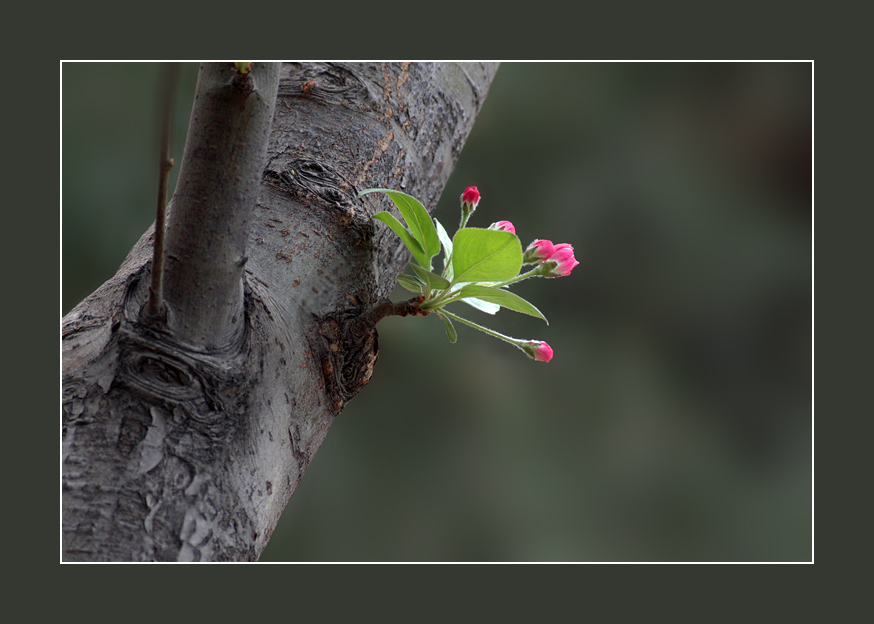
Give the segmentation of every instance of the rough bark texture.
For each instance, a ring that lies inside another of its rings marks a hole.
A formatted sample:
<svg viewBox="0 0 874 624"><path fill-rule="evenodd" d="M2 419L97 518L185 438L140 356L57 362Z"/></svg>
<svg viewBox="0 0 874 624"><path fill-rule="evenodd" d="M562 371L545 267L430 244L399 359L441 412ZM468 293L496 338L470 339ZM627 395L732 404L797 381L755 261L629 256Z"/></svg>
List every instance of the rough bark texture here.
<svg viewBox="0 0 874 624"><path fill-rule="evenodd" d="M273 128L255 216L249 234L244 276L245 322L236 340L219 348L196 350L137 321L147 296L153 231L145 233L115 275L63 319L63 556L65 560L248 560L257 559L295 488L343 405L370 380L378 352L375 323L387 313L404 313L404 306L389 310L385 299L409 257L395 235L369 217L391 205L381 194L357 199L358 190L376 186L403 190L433 209L479 111L497 66L477 64L402 64L285 64L282 68Z"/></svg>

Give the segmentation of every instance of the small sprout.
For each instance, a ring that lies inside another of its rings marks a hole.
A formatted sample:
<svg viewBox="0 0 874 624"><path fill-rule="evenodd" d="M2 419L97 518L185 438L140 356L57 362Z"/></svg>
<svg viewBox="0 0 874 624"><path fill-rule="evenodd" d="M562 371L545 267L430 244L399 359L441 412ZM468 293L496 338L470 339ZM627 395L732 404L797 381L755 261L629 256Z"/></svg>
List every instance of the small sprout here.
<svg viewBox="0 0 874 624"><path fill-rule="evenodd" d="M408 194L388 189L365 189L358 197L374 192L386 193L398 210L404 223L388 212L380 212L373 217L384 223L396 234L412 254L415 261L410 263L414 275L403 274L398 277L399 285L419 295L409 303L426 314L434 311L443 323L449 340L454 343L458 337L451 321L460 322L517 347L535 361L549 362L555 352L545 341L512 338L456 315L445 308L448 304L460 301L489 314L494 314L503 307L546 321L546 317L531 303L508 290L510 285L532 277L567 277L577 264L572 245L565 243L555 245L549 240L535 240L523 251L513 223L504 220L493 223L486 229L465 226L481 199L477 187L468 187L461 196L461 223L457 232L451 239L440 223L432 219L420 202ZM432 260L443 248L443 271L439 274L432 271ZM523 274L521 270L525 264L537 266Z"/></svg>

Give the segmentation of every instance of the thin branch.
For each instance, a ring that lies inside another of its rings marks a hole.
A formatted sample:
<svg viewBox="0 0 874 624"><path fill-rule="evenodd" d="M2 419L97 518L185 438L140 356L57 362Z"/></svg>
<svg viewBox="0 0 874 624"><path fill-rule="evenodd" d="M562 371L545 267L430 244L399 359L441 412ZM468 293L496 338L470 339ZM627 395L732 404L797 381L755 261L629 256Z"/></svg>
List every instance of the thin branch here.
<svg viewBox="0 0 874 624"><path fill-rule="evenodd" d="M162 74L159 104L160 108L160 130L159 177L156 217L155 235L148 304L146 310L147 318L158 319L162 316L163 304L162 282L163 274L165 219L169 173L174 163L170 156L170 136L172 121L172 113L179 70L179 63L165 63L162 69Z"/></svg>
<svg viewBox="0 0 874 624"><path fill-rule="evenodd" d="M420 305L424 300L424 296L417 296L407 301L399 302L392 302L386 299L379 302L372 306L364 315L363 320L368 323L374 325L383 319L389 316L427 316L431 312L420 309Z"/></svg>

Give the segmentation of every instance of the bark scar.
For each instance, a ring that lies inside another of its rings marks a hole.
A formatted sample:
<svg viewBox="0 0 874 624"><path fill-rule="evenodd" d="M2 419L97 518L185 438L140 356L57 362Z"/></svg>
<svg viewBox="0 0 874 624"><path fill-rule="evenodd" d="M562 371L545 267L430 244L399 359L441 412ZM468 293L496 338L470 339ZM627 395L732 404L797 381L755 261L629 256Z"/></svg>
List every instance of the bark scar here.
<svg viewBox="0 0 874 624"><path fill-rule="evenodd" d="M341 225L348 226L359 216L356 208L361 205L358 195L358 189L341 173L329 164L314 160L292 159L277 169L266 169L262 176L262 181L272 187L306 200L310 203L319 203L337 212ZM363 217L359 217L369 224L369 220Z"/></svg>

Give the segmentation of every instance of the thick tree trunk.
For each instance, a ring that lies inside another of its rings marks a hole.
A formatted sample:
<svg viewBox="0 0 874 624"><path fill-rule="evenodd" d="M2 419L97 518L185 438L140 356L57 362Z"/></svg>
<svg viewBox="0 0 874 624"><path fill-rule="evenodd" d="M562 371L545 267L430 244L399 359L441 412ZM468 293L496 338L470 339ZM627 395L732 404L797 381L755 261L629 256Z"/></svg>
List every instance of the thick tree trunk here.
<svg viewBox="0 0 874 624"><path fill-rule="evenodd" d="M233 300L234 288L215 293L178 273L167 292L177 309L209 304L221 331L211 335L212 322L193 326L175 317L164 329L140 313L148 296L154 229L144 234L115 275L63 319L63 556L65 560L250 560L258 558L296 486L343 405L369 381L378 354L375 324L387 311L385 300L409 256L392 232L370 217L391 204L377 193L358 200L357 191L370 187L395 188L416 196L431 210L436 204L482 104L497 67L490 64L401 64L283 64L267 158L245 249L246 258L235 258L242 271L243 317L215 304ZM168 247L181 231L182 210L170 209ZM185 266L185 259L176 255L167 261ZM223 210L244 210L232 200Z"/></svg>

